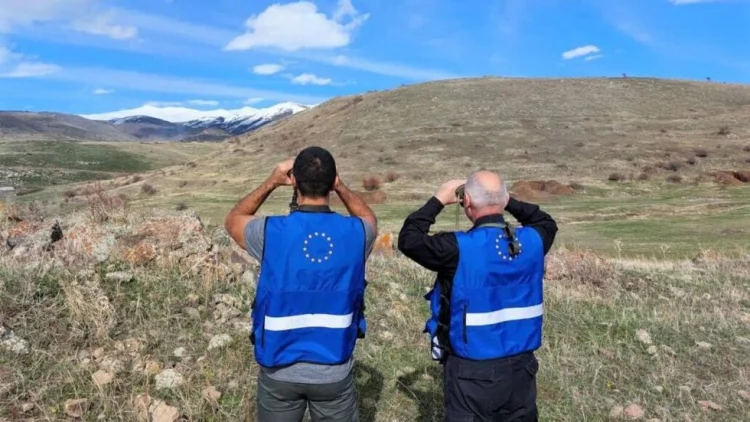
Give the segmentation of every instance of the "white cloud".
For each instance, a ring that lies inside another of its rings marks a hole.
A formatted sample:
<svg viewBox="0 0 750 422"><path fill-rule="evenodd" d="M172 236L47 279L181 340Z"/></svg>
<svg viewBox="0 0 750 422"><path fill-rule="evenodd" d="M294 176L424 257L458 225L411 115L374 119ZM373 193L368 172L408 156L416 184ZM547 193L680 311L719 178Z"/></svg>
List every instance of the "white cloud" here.
<svg viewBox="0 0 750 422"><path fill-rule="evenodd" d="M0 0L0 33L5 32L10 32L17 29L39 23L68 19L83 10L96 0Z"/></svg>
<svg viewBox="0 0 750 422"><path fill-rule="evenodd" d="M45 76L61 70L61 67L53 64L43 63L32 60L24 55L13 51L8 47L0 45L0 78L21 78Z"/></svg>
<svg viewBox="0 0 750 422"><path fill-rule="evenodd" d="M220 104L219 101L213 100L208 100L194 99L196 100L178 101L148 101L145 105L156 107L181 107L187 105L202 107L216 107Z"/></svg>
<svg viewBox="0 0 750 422"><path fill-rule="evenodd" d="M30 62L22 62L7 71L0 71L0 78L25 78L46 76L58 72L62 69L61 67L53 64Z"/></svg>
<svg viewBox="0 0 750 422"><path fill-rule="evenodd" d="M262 65L257 65L253 67L253 73L260 75L272 75L284 70L285 67L283 65L275 64L260 64Z"/></svg>
<svg viewBox="0 0 750 422"><path fill-rule="evenodd" d="M165 75L106 68L69 68L49 75L48 79L70 82L83 83L121 88L133 91L148 92L157 92L184 95L207 96L212 97L245 99L250 98L263 98L280 101L292 101L307 104L315 104L325 101L327 97L314 96L284 92L256 89L243 86L225 84L218 82L209 82Z"/></svg>
<svg viewBox="0 0 750 422"><path fill-rule="evenodd" d="M349 0L339 0L338 5L331 18L318 11L316 5L309 1L301 1L285 4L273 4L259 14L251 16L245 23L248 31L236 37L224 46L224 50L245 50L261 47L273 47L288 51L296 51L302 49L331 49L348 45L351 41L351 33L365 21L369 18L369 14L358 14ZM351 21L345 24L341 21L346 17L351 17Z"/></svg>
<svg viewBox="0 0 750 422"><path fill-rule="evenodd" d="M600 54L596 55L587 56L584 61L591 61L603 58L605 56L603 55Z"/></svg>
<svg viewBox="0 0 750 422"><path fill-rule="evenodd" d="M102 88L95 89L93 93L96 95L105 95L113 93L115 91L111 90Z"/></svg>
<svg viewBox="0 0 750 422"><path fill-rule="evenodd" d="M593 45L588 45L586 46L578 47L574 49L567 51L562 54L562 57L567 60L588 55L593 53L597 53L601 50L599 48Z"/></svg>
<svg viewBox="0 0 750 422"><path fill-rule="evenodd" d="M253 98L249 98L246 100L244 102L245 105L251 105L256 104L265 100L264 98L255 97Z"/></svg>
<svg viewBox="0 0 750 422"><path fill-rule="evenodd" d="M332 79L328 78L321 78L313 74L305 73L297 76L289 77L293 84L306 85L310 84L317 85L328 85L332 83Z"/></svg>
<svg viewBox="0 0 750 422"><path fill-rule="evenodd" d="M384 62L375 62L365 59L340 55L331 57L314 55L305 55L304 58L314 61L364 71L377 74L413 80L434 80L458 78L459 75L439 70L431 69L418 68L403 64Z"/></svg>
<svg viewBox="0 0 750 422"><path fill-rule="evenodd" d="M188 104L196 106L206 106L215 107L219 105L219 101L213 100L203 100L197 99L195 100L191 100L187 101Z"/></svg>
<svg viewBox="0 0 750 422"><path fill-rule="evenodd" d="M97 15L75 20L71 23L71 28L79 32L87 33L93 35L102 35L117 40L124 40L134 38L138 33L138 29L134 26L118 25L111 22L114 18L114 12L110 11L105 13L101 13Z"/></svg>

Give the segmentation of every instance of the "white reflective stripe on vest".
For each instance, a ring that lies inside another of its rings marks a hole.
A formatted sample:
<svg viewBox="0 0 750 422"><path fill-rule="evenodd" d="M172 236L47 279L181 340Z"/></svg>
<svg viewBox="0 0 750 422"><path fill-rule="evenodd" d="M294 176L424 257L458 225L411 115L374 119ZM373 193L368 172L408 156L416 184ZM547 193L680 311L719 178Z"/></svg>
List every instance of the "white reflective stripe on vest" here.
<svg viewBox="0 0 750 422"><path fill-rule="evenodd" d="M322 328L335 328L339 329L351 327L353 317L353 313L346 315L318 314L306 314L284 317L274 317L266 316L265 319L264 329L271 331L282 331L295 329L315 327Z"/></svg>
<svg viewBox="0 0 750 422"><path fill-rule="evenodd" d="M466 313L466 326L482 326L498 324L504 322L535 318L543 315L543 304L533 306L518 308L509 308L491 312L481 313Z"/></svg>

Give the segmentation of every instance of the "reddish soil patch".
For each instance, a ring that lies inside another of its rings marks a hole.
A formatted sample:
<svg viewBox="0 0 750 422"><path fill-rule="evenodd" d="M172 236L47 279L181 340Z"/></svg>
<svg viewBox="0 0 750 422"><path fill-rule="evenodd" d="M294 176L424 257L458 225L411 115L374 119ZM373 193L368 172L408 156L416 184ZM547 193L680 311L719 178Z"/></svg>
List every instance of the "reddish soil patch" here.
<svg viewBox="0 0 750 422"><path fill-rule="evenodd" d="M720 171L713 174L715 182L720 185L729 186L741 185L741 184L750 182L750 171Z"/></svg>
<svg viewBox="0 0 750 422"><path fill-rule="evenodd" d="M394 253L394 240L392 232L387 232L379 235L374 243L372 253L374 255L379 255L392 256Z"/></svg>

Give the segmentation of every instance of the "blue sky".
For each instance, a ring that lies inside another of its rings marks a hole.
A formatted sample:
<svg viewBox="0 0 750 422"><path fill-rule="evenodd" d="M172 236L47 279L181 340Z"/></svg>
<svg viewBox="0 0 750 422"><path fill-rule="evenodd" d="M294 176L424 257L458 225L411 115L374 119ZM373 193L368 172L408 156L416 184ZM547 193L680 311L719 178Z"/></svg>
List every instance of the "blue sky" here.
<svg viewBox="0 0 750 422"><path fill-rule="evenodd" d="M318 103L335 96L447 78L490 75L521 77L583 77L631 75L747 83L750 77L750 0L317 0L313 1L219 0L0 0L0 109L60 111L81 114L108 112L145 105L179 105L199 109L264 107L281 102Z"/></svg>

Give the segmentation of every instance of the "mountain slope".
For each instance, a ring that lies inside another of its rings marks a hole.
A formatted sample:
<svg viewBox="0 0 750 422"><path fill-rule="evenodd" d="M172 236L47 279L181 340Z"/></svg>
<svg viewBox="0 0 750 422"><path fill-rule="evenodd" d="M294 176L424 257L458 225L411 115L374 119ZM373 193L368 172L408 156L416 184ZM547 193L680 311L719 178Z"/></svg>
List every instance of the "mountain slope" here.
<svg viewBox="0 0 750 422"><path fill-rule="evenodd" d="M249 178L263 178L277 162L293 156L301 149L312 144L329 148L335 155L340 172L348 182L360 190L363 176L376 175L385 181L388 171L399 175L398 180L383 187L389 201L404 201L429 194L440 180L463 176L480 166L497 170L510 180L558 179L564 182L588 180L606 184L611 172L635 178L641 173L664 167L674 159L684 180L710 171L746 168L750 153L742 150L750 141L750 86L635 78L549 79L474 78L426 83L385 91L335 98L307 111L249 133L190 167L180 167L172 178L156 177L152 183L177 184L179 180L213 181L226 180L220 192L206 184L206 191L192 190L191 194L230 199L247 192ZM662 181L675 172L663 170L649 177ZM688 162L698 148L708 150L707 156ZM283 193L279 203L288 202ZM254 164L247 169L248 159ZM207 205L215 206L212 198Z"/></svg>
<svg viewBox="0 0 750 422"><path fill-rule="evenodd" d="M16 141L33 140L77 140L100 141L136 141L137 138L105 122L92 121L79 116L67 114L46 112L0 111L0 140Z"/></svg>
<svg viewBox="0 0 750 422"><path fill-rule="evenodd" d="M0 140L67 140L90 141L220 141L233 136L240 135L306 110L311 107L292 103L281 103L265 109L244 108L236 110L213 110L205 111L176 107L162 107L146 106L136 109L101 115L87 115L81 116L58 113L0 112ZM192 120L184 120L188 116Z"/></svg>

